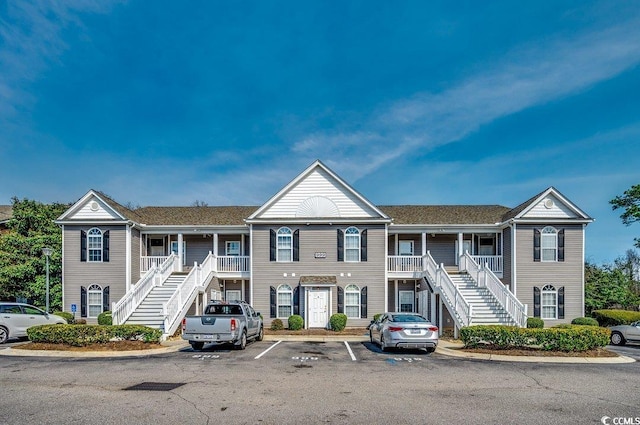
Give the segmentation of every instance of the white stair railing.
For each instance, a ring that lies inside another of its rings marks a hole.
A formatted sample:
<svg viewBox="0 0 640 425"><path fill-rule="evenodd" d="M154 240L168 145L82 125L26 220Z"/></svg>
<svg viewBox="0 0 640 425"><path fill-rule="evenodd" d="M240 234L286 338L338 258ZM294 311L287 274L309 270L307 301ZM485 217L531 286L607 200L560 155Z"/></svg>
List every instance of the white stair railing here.
<svg viewBox="0 0 640 425"><path fill-rule="evenodd" d="M526 327L527 317L527 305L523 305L507 288L499 279L487 265L480 265L474 261L473 257L467 252L461 256L460 265L464 264L464 268L477 283L479 287L483 287L487 288L518 327Z"/></svg>
<svg viewBox="0 0 640 425"><path fill-rule="evenodd" d="M210 252L209 254L201 265L194 263L194 266L181 284L167 302L163 304L164 328L164 336L172 335L180 324L180 320L186 313L195 299L198 293L203 292L212 274L214 274L216 266L216 257Z"/></svg>
<svg viewBox="0 0 640 425"><path fill-rule="evenodd" d="M166 261L158 267L154 265L140 279L132 288L129 292L124 295L118 302L112 304L112 318L113 324L124 324L127 320L153 288L161 284L165 280L158 277L177 269L177 257L173 255L164 260Z"/></svg>
<svg viewBox="0 0 640 425"><path fill-rule="evenodd" d="M439 289L443 299L453 314L452 315L457 327L459 328L471 325L472 313L472 307L464 298L451 278L446 271L442 263L439 267L428 250L424 262L424 272L427 277L434 286Z"/></svg>

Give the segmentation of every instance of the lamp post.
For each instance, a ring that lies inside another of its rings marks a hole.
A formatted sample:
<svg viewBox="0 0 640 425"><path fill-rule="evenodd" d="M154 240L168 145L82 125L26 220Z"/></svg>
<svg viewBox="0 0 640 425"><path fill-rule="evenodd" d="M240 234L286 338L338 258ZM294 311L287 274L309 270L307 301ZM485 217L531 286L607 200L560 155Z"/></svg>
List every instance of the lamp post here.
<svg viewBox="0 0 640 425"><path fill-rule="evenodd" d="M47 315L49 313L50 301L49 302L50 297L50 293L49 270L49 258L52 252L51 248L46 247L42 249L42 251L46 258L46 311Z"/></svg>

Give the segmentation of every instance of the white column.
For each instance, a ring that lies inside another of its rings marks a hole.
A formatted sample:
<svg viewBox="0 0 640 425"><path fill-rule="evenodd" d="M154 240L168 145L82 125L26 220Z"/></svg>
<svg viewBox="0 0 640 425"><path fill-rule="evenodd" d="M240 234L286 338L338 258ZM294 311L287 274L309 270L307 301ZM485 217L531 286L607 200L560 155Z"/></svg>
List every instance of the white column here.
<svg viewBox="0 0 640 425"><path fill-rule="evenodd" d="M218 255L218 233L214 233L213 236L213 253L214 257L217 257Z"/></svg>
<svg viewBox="0 0 640 425"><path fill-rule="evenodd" d="M463 233L458 233L458 257L459 257L464 253L463 238Z"/></svg>
<svg viewBox="0 0 640 425"><path fill-rule="evenodd" d="M395 307L395 311L398 312L399 310L399 303L398 284L398 279L394 280L394 291Z"/></svg>
<svg viewBox="0 0 640 425"><path fill-rule="evenodd" d="M425 256L427 252L427 235L424 231L421 236L422 236L422 256Z"/></svg>
<svg viewBox="0 0 640 425"><path fill-rule="evenodd" d="M140 267L139 260L137 265L133 266L132 263L132 236L131 232L132 228L129 224L126 227L126 254L125 279L125 284L126 292L124 293L129 293L131 289L132 277L132 267Z"/></svg>
<svg viewBox="0 0 640 425"><path fill-rule="evenodd" d="M178 251L178 255L179 269L178 267L179 272L183 272L183 263L184 259L183 250L183 242L184 244L183 238L183 234L179 232L178 236L177 245Z"/></svg>
<svg viewBox="0 0 640 425"><path fill-rule="evenodd" d="M246 301L245 298L245 281L243 278L241 281L241 299Z"/></svg>
<svg viewBox="0 0 640 425"><path fill-rule="evenodd" d="M436 322L436 294L431 292L430 297L430 310L429 308L430 314L430 321L435 324Z"/></svg>
<svg viewBox="0 0 640 425"><path fill-rule="evenodd" d="M439 314L439 319L438 323L439 333L440 337L443 333L443 329L444 325L443 320L443 312L444 304L443 304L441 296L439 298L439 310L438 308Z"/></svg>
<svg viewBox="0 0 640 425"><path fill-rule="evenodd" d="M245 236L243 233L241 236L241 244L239 256L244 256L245 250Z"/></svg>
<svg viewBox="0 0 640 425"><path fill-rule="evenodd" d="M399 246L399 236L396 232L395 236L394 247L394 255L398 256Z"/></svg>

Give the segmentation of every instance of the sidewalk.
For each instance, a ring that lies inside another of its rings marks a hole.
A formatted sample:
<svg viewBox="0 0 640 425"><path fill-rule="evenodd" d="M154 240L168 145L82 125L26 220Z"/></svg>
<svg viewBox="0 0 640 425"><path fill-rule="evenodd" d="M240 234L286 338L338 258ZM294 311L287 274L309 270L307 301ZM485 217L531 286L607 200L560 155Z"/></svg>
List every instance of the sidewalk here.
<svg viewBox="0 0 640 425"><path fill-rule="evenodd" d="M460 351L462 344L440 339L436 353L449 357L493 361L541 363L586 364L615 364L634 363L634 359L625 356L613 357L554 357L532 356L510 356L495 354L472 353ZM184 349L190 349L189 343L184 340L179 339L162 342L163 347L158 349L127 351L98 351L88 352L66 351L48 351L22 350L10 348L0 349L0 356L35 357L56 357L99 358L122 357L143 357L180 351ZM307 342L366 342L370 339L364 335L360 336L354 335L317 335L265 335L264 341Z"/></svg>

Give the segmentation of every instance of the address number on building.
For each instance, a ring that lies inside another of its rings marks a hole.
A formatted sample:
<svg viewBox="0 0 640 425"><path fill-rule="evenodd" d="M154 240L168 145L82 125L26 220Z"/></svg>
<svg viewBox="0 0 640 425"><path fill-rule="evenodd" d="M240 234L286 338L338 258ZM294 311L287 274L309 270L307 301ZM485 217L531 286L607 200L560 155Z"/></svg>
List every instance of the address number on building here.
<svg viewBox="0 0 640 425"><path fill-rule="evenodd" d="M325 252L315 252L314 254L314 258L325 258L327 257L327 253Z"/></svg>

